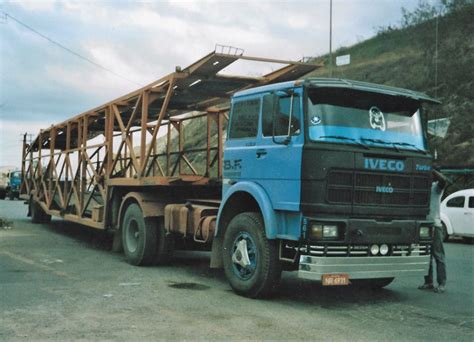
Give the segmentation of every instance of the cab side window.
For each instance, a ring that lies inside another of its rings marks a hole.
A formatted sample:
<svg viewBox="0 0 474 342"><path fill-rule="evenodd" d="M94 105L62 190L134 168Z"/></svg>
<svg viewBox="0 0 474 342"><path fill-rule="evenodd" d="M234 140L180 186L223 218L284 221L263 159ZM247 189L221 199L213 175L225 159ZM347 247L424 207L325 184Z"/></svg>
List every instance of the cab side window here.
<svg viewBox="0 0 474 342"><path fill-rule="evenodd" d="M247 138L256 137L258 130L258 122L260 107L260 99L254 99L250 100L246 100L233 103L232 113L229 136L230 139Z"/></svg>
<svg viewBox="0 0 474 342"><path fill-rule="evenodd" d="M275 135L277 136L288 135L289 130L288 129L290 117L290 111L292 112L291 117L291 124L290 129L291 135L296 135L300 134L300 97L296 95L281 97L279 99L279 113L276 114L275 121ZM263 101L262 128L263 136L273 136L273 111L272 96L269 94L264 96Z"/></svg>
<svg viewBox="0 0 474 342"><path fill-rule="evenodd" d="M469 202L468 207L470 208L474 208L474 197L469 197Z"/></svg>
<svg viewBox="0 0 474 342"><path fill-rule="evenodd" d="M459 196L461 197L455 197L449 200L446 205L447 207L462 208L464 207L465 197L463 196Z"/></svg>

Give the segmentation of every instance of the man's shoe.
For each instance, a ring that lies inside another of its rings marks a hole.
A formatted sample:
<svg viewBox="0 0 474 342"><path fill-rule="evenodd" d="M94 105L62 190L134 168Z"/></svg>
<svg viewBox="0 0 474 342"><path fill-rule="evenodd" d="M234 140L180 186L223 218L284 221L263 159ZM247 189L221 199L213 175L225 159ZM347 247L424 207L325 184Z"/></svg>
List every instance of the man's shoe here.
<svg viewBox="0 0 474 342"><path fill-rule="evenodd" d="M439 293L443 293L447 290L446 289L445 285L439 285L438 287L434 288L434 292Z"/></svg>
<svg viewBox="0 0 474 342"><path fill-rule="evenodd" d="M418 289L423 290L433 290L434 288L433 284L430 284L426 283L424 284L419 286Z"/></svg>

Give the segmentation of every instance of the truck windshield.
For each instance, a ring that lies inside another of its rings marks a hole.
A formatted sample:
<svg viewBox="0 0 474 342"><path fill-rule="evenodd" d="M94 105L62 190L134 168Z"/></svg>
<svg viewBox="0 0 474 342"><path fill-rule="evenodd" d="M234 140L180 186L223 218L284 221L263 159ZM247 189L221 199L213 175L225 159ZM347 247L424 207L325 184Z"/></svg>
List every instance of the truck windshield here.
<svg viewBox="0 0 474 342"><path fill-rule="evenodd" d="M308 89L308 104L307 108L308 122L308 133L310 140L338 143L349 143L368 146L377 146L396 149L408 149L422 151L426 150L425 142L420 117L420 102L400 96L394 96L348 89L326 88Z"/></svg>

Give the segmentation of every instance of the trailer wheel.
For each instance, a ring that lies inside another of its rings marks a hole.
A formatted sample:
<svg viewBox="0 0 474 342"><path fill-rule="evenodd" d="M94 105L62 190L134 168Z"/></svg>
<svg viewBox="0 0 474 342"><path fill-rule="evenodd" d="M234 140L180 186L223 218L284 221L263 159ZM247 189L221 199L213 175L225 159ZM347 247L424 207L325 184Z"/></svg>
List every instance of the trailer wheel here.
<svg viewBox="0 0 474 342"><path fill-rule="evenodd" d="M124 217L122 227L122 236L123 248L127 262L133 265L140 266L149 265L153 263L157 248L157 229L154 220L146 219L144 218L140 207L137 204L133 203L127 207Z"/></svg>
<svg viewBox="0 0 474 342"><path fill-rule="evenodd" d="M224 235L223 250L223 258L225 274L233 290L240 295L253 298L260 298L267 297L274 293L279 284L281 273L281 267L278 256L278 250L276 242L267 239L265 233L263 221L261 215L253 212L245 212L234 217L229 224Z"/></svg>
<svg viewBox="0 0 474 342"><path fill-rule="evenodd" d="M369 279L359 279L351 280L352 285L356 286L356 287L373 289L374 290L381 289L387 286L391 283L393 282L394 278L392 277L390 278Z"/></svg>
<svg viewBox="0 0 474 342"><path fill-rule="evenodd" d="M33 223L37 224L42 223L49 223L51 220L51 215L49 215L43 210L41 206L32 199L30 199L29 204L29 211L31 215L32 224Z"/></svg>

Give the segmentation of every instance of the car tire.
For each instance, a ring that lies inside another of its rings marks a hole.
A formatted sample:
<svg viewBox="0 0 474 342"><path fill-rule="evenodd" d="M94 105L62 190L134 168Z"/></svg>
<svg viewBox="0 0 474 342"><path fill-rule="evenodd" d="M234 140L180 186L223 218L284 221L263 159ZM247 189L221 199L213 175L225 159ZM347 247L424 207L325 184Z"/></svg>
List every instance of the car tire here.
<svg viewBox="0 0 474 342"><path fill-rule="evenodd" d="M36 224L49 223L51 220L51 215L48 215L42 208L39 204L32 199L30 199L29 204L29 209L31 216L32 223Z"/></svg>
<svg viewBox="0 0 474 342"><path fill-rule="evenodd" d="M392 277L390 278L366 279L359 279L351 280L351 284L356 287L363 288L365 288L375 290L381 289L387 286L391 283L392 283L395 278Z"/></svg>
<svg viewBox="0 0 474 342"><path fill-rule="evenodd" d="M141 209L138 204L132 203L126 209L121 229L122 233L122 240L124 253L127 261L129 263L136 266L143 266L150 265L153 263L157 248L157 230L154 220L145 219Z"/></svg>
<svg viewBox="0 0 474 342"><path fill-rule="evenodd" d="M6 192L4 191L0 191L0 200L1 200L5 199L6 195Z"/></svg>
<svg viewBox="0 0 474 342"><path fill-rule="evenodd" d="M262 216L254 212L246 212L237 215L232 219L227 228L224 235L223 248L223 260L225 273L231 287L238 294L246 297L255 298L263 298L271 296L277 290L281 276L281 266L278 255L278 245L276 241L267 239L265 232ZM242 261L242 259L247 260L248 265L242 265L236 261ZM241 253L246 253L246 257Z"/></svg>

